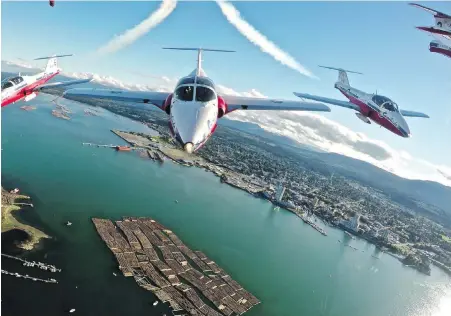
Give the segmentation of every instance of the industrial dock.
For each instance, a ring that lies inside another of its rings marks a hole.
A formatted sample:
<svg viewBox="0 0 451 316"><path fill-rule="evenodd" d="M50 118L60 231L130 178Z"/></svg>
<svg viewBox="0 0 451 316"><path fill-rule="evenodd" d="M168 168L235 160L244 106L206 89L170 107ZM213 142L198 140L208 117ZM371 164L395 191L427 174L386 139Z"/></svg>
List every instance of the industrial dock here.
<svg viewBox="0 0 451 316"><path fill-rule="evenodd" d="M174 311L185 311L192 315L240 315L261 302L246 290L213 261L200 251L193 251L182 242L175 234L153 219L147 218L135 218L127 217L120 221L113 222L107 219L92 218L92 220L98 233L113 253L119 264L119 268L126 277L133 276L136 282L142 287L152 292L163 302L168 302Z"/></svg>

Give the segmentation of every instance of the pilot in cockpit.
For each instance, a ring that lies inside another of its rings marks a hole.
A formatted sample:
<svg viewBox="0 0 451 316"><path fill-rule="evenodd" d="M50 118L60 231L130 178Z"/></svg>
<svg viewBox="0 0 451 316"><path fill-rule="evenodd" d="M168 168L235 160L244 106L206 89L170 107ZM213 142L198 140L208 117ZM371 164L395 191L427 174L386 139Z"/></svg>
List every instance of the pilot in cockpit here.
<svg viewBox="0 0 451 316"><path fill-rule="evenodd" d="M6 80L2 82L1 89L2 90L12 87L13 87L13 83L9 80Z"/></svg>
<svg viewBox="0 0 451 316"><path fill-rule="evenodd" d="M398 111L397 107L395 103L391 101L387 101L381 105L381 109L382 108L392 112L396 112Z"/></svg>

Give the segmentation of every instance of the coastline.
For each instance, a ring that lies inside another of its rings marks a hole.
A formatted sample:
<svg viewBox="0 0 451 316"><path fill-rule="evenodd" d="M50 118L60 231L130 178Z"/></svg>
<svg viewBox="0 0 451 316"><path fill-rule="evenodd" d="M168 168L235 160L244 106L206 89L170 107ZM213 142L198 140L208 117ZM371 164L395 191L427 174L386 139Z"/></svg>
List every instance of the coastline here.
<svg viewBox="0 0 451 316"><path fill-rule="evenodd" d="M222 165L220 166L209 160L204 158L193 156L186 156L183 151L179 150L163 140L150 136L148 137L131 132L110 130L116 135L128 143L133 147L145 148L161 154L172 160L174 163L186 166L195 166L211 172L221 179L220 181L233 187L247 192L255 197L264 199L270 201L273 205L278 206L296 215L313 228L326 237L328 235L325 231L309 220L305 218L304 214L293 208L284 205L263 194L265 188L248 183L235 172ZM430 262L425 261L419 258L413 261L405 261L411 255L403 255L396 252L394 246L354 232L341 225L338 225L327 220L327 218L323 218L318 214L314 214L326 224L330 226L341 230L345 232L347 231L358 237L363 239L381 249L385 249L385 252L396 258L404 265L413 268L426 275L430 275L430 263L432 263L443 271L451 275L451 268L437 262L429 257ZM170 149L171 155L167 154Z"/></svg>
<svg viewBox="0 0 451 316"><path fill-rule="evenodd" d="M18 243L18 247L25 250L30 250L34 249L37 244L43 239L52 238L46 234L38 229L29 225L20 222L14 215L14 213L23 209L22 207L16 204L18 200L30 200L30 197L23 195L10 193L2 188L1 227L1 233L7 232L13 230L18 230L22 231L28 235L27 239L19 244Z"/></svg>

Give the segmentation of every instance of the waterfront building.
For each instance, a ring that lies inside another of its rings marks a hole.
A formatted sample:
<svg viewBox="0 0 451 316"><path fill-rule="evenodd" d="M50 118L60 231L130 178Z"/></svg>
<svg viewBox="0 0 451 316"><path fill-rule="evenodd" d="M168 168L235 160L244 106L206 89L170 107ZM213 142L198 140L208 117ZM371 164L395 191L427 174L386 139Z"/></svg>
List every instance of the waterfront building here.
<svg viewBox="0 0 451 316"><path fill-rule="evenodd" d="M275 196L277 201L279 202L282 201L284 194L286 189L280 181L276 191L276 196Z"/></svg>

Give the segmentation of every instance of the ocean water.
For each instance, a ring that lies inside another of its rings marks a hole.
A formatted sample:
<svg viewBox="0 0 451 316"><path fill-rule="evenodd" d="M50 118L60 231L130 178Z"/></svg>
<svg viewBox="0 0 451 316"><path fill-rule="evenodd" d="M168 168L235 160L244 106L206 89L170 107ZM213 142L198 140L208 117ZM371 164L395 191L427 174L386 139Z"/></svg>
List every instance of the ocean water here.
<svg viewBox="0 0 451 316"><path fill-rule="evenodd" d="M90 217L118 219L123 216L150 216L171 229L193 249L203 251L229 273L237 281L261 300L247 315L341 315L358 316L401 315L424 316L451 315L451 278L434 267L430 277L404 266L397 260L362 240L351 240L341 231L326 227L329 236L324 237L294 215L284 210L275 211L269 202L255 198L242 191L220 183L219 178L201 169L178 166L167 161L162 165L143 158L132 152L116 152L110 149L82 146L82 142L105 144L126 144L109 130L116 129L151 132L146 126L103 110L100 117L84 116L85 106L68 100L59 101L75 112L69 122L52 116L52 96L40 95L33 104L38 110L28 112L20 109L20 103L2 109L2 146L1 156L2 186L19 187L24 193L32 196L35 207L20 212L21 220L34 225L53 237L31 253L17 252L8 242L12 235L2 235L2 252L17 253L25 258L47 262L63 269L62 273L51 273L24 267L14 261L2 257L2 269L40 277L57 279L59 284L45 284L2 275L2 312L6 315L62 315L73 307L78 315L170 315L169 309L163 304L152 307L155 298L151 293L139 287L132 278L125 278L119 273L115 259L95 231ZM68 220L74 224L69 227L63 225ZM347 244L360 249L353 250Z"/></svg>

